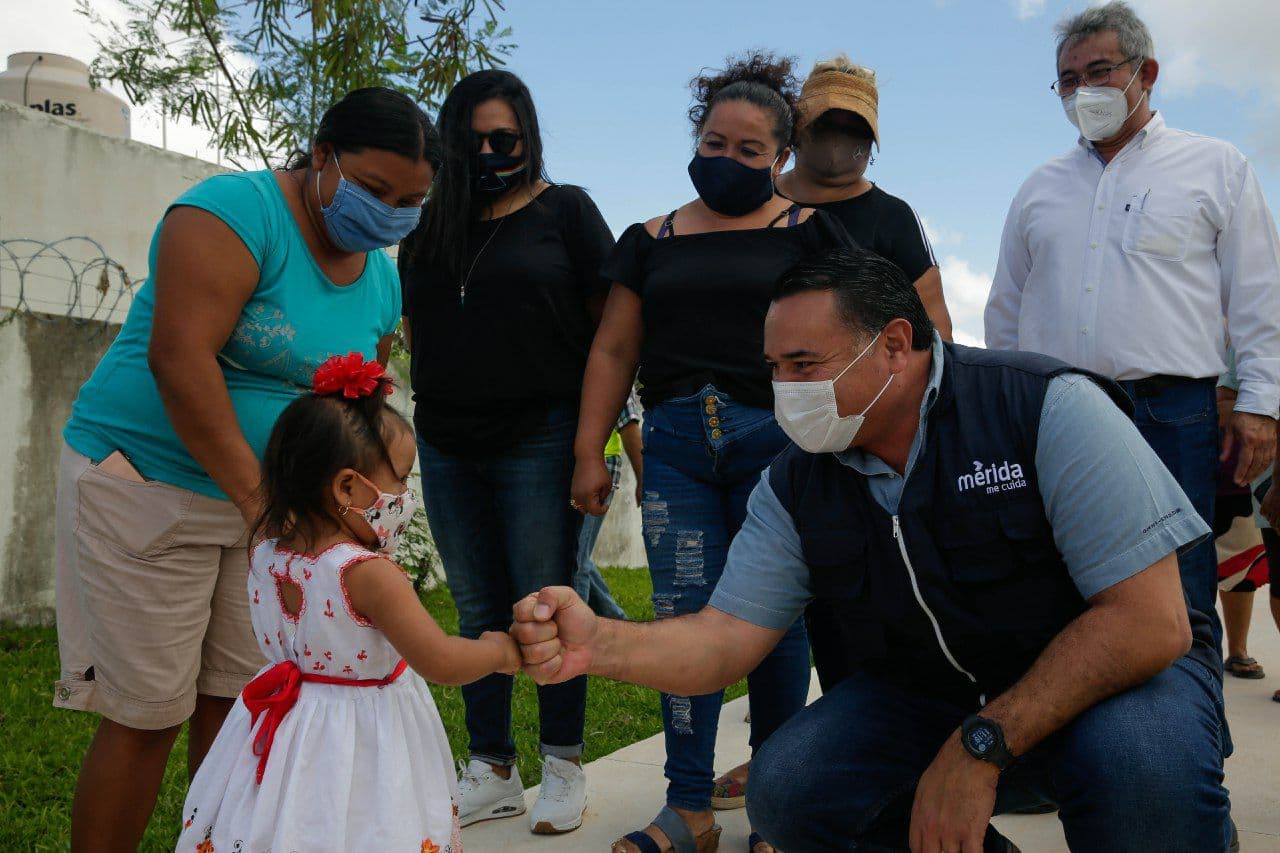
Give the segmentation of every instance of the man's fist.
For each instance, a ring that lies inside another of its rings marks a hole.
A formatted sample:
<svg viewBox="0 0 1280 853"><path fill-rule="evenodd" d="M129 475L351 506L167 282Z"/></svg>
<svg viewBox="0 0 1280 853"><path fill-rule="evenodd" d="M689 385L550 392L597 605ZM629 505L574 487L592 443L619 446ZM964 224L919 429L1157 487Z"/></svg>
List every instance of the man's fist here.
<svg viewBox="0 0 1280 853"><path fill-rule="evenodd" d="M598 628L598 618L570 587L546 587L538 593L527 596L519 601L513 609L514 620L510 633L521 646L524 672L540 685L561 683L588 672L594 652L592 647Z"/></svg>

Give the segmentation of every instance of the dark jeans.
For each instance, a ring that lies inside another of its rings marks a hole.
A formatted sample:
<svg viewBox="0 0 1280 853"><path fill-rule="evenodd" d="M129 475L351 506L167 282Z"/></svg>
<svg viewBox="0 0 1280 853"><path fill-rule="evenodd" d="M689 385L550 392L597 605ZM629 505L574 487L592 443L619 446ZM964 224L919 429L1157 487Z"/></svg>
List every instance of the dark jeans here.
<svg viewBox="0 0 1280 853"><path fill-rule="evenodd" d="M1150 396L1140 396L1133 381L1124 381L1119 383L1135 404L1135 421L1139 431L1173 475L1205 522L1213 527L1220 447L1214 380L1206 379L1198 382L1177 384ZM1221 648L1222 628L1217 612L1217 560L1213 542L1211 537L1178 556L1179 567L1184 589L1191 607L1207 615L1212 623L1216 648Z"/></svg>
<svg viewBox="0 0 1280 853"><path fill-rule="evenodd" d="M569 585L574 574L579 520L569 505L577 411L566 406L552 410L537 430L512 447L482 459L469 459L443 453L422 440L419 445L424 507L458 612L460 635L474 639L486 631L507 631L512 623L512 607L517 600L548 585ZM493 674L462 688L471 755L494 764L514 764L517 754L511 731L512 676ZM561 685L538 687L541 753L569 759L582 754L586 692L586 676Z"/></svg>
<svg viewBox="0 0 1280 853"><path fill-rule="evenodd" d="M1025 756L1000 777L995 814L1049 802L1057 804L1070 849L1116 853L1215 853L1226 850L1230 835L1228 794L1223 785L1223 757L1228 748L1220 682L1202 665L1185 657L1148 682L1097 704ZM861 672L845 680L778 730L753 760L747 807L753 827L777 848L790 851L906 851L915 785L942 745L972 710L911 694ZM1003 839L989 826L986 851L1006 850Z"/></svg>
<svg viewBox="0 0 1280 853"><path fill-rule="evenodd" d="M761 472L787 444L770 411L737 404L710 385L697 395L661 403L647 413L644 424L644 477L643 528L652 581L655 616L659 619L698 612L707 604L723 570L729 545L745 519L747 498L760 479ZM668 804L691 810L708 810L714 778L714 751L723 691L703 696L661 695L667 754ZM805 705L809 681L809 651L803 624L797 620L772 653L748 676L752 722L750 746L757 750L776 729Z"/></svg>

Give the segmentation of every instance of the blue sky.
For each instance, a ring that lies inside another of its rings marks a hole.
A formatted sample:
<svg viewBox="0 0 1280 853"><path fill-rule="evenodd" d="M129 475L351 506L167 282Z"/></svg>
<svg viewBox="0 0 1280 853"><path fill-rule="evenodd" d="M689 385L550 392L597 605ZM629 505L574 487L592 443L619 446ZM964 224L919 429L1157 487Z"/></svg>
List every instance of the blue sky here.
<svg viewBox="0 0 1280 853"><path fill-rule="evenodd" d="M1053 24L1085 5L1084 1L1022 0L814 0L793 4L752 0L695 3L672 0L507 0L503 21L511 26L517 47L508 65L529 84L539 108L552 178L587 186L616 233L632 222L671 210L694 195L685 170L693 146L685 113L690 103L689 80L703 67L718 67L727 55L757 46L795 57L802 74L817 60L842 50L879 73L882 149L868 174L874 182L911 203L928 223L942 267L944 284L961 339L981 339L981 309L994 265L1004 213L1020 182L1035 165L1073 145L1075 134L1047 86L1054 77ZM1132 0L1152 30L1162 71L1153 102L1171 125L1231 140L1254 161L1274 210L1280 210L1280 28L1273 0ZM0 53L47 49L91 60L93 49L87 22L73 13L74 0L2 0L8 25L0 35ZM170 127L170 147L207 157L212 156L199 131ZM159 144L159 122L144 110L135 112L135 137Z"/></svg>

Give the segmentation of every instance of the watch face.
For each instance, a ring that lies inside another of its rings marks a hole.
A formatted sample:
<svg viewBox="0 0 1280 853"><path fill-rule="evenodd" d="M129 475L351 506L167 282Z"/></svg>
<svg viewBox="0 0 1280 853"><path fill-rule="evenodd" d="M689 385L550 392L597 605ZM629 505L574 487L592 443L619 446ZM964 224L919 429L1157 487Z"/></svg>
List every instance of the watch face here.
<svg viewBox="0 0 1280 853"><path fill-rule="evenodd" d="M972 728L966 735L967 742L972 750L977 753L983 755L987 754L994 748L996 740L994 731L990 727L978 725Z"/></svg>

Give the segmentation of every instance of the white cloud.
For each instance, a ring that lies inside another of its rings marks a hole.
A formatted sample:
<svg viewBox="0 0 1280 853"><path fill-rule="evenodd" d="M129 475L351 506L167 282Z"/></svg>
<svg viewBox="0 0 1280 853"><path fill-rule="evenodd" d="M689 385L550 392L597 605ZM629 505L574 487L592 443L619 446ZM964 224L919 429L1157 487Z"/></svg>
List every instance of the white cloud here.
<svg viewBox="0 0 1280 853"><path fill-rule="evenodd" d="M1230 3L1205 3L1201 0L1132 0L1153 34L1156 56L1161 61L1161 74L1155 91L1157 102L1162 94L1175 98L1194 95L1213 87L1222 87L1238 95L1250 95L1257 101L1250 118L1255 126L1250 147L1280 159L1280 54L1276 47L1280 40L1280 16L1274 0L1234 0Z"/></svg>
<svg viewBox="0 0 1280 853"><path fill-rule="evenodd" d="M1020 20L1028 20L1037 16L1043 12L1046 4L1046 0L1013 0L1012 4L1014 8L1016 16Z"/></svg>
<svg viewBox="0 0 1280 853"><path fill-rule="evenodd" d="M972 346L981 346L984 337L983 324L983 313L992 281L991 274L973 268L968 261L953 255L948 255L941 261L940 270L947 306L953 322L954 336L957 342Z"/></svg>
<svg viewBox="0 0 1280 853"><path fill-rule="evenodd" d="M1280 53L1274 48L1280 39L1280 18L1274 0L1235 0L1228 4L1203 3L1199 0L1134 0L1134 5L1152 32L1157 56L1162 62L1161 85L1172 96L1194 94L1205 85L1220 85L1241 92L1273 93L1280 78Z"/></svg>
<svg viewBox="0 0 1280 853"><path fill-rule="evenodd" d="M920 220L930 243L934 248L963 245L966 236L960 231L936 224L927 217L920 215Z"/></svg>

